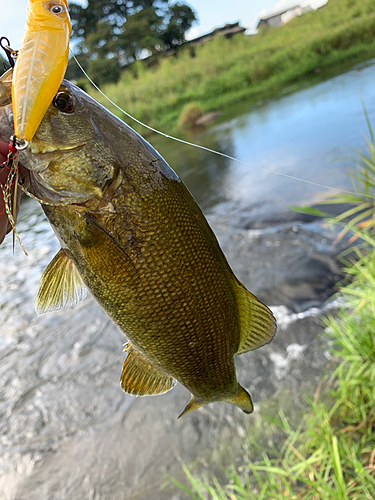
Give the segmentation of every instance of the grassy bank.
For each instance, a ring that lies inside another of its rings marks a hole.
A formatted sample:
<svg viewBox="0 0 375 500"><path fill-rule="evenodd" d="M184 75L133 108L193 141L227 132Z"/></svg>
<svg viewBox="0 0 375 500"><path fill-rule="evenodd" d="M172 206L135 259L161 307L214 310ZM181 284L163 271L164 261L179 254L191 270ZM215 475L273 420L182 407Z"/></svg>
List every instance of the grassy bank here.
<svg viewBox="0 0 375 500"><path fill-rule="evenodd" d="M313 77L330 75L363 60L375 57L375 13L373 0L329 0L326 7L305 14L282 27L262 31L254 36L237 36L230 40L219 37L196 49L196 57L190 57L188 48L182 49L177 57L164 58L156 68L147 68L144 63L138 62L123 72L118 84L107 85L103 89L113 101L138 118L169 133L177 129L184 114L184 108L193 103L196 109L205 112L212 110L222 110L234 103L242 100L253 101L276 95L283 89L297 82ZM107 105L99 94L94 93L95 97Z"/></svg>
<svg viewBox="0 0 375 500"><path fill-rule="evenodd" d="M308 400L308 408L301 420L294 415L286 415L281 410L276 417L270 414L258 418L258 429L250 429L248 453L241 465L234 467L226 473L224 480L196 478L185 468L190 484L189 488L180 485L193 499L232 500L373 500L375 496L375 197L375 142L372 134L368 155L360 155L356 175L358 195L344 195L335 197L331 202L351 203L352 207L340 216L330 221L343 226L343 232L351 231L357 244L344 259L347 269L347 278L338 295L344 305L336 315L327 319L324 335L332 359L326 375L317 388L314 397Z"/></svg>

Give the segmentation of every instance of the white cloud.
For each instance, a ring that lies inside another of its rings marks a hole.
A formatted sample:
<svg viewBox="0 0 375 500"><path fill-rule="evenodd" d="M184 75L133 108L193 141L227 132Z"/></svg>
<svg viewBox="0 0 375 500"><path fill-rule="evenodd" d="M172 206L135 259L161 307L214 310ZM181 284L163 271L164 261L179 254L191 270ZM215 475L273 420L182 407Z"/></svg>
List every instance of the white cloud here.
<svg viewBox="0 0 375 500"><path fill-rule="evenodd" d="M186 40L191 40L198 37L201 33L199 27L192 27L186 32L185 36Z"/></svg>
<svg viewBox="0 0 375 500"><path fill-rule="evenodd" d="M268 10L264 8L259 12L258 16L261 17L265 15L267 15L268 11Z"/></svg>

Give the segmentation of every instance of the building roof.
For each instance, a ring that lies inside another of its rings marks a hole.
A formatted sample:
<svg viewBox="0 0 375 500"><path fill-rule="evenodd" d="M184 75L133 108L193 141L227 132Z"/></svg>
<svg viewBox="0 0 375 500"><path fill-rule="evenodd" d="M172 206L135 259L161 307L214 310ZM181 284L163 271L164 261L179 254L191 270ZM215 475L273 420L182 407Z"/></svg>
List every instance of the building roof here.
<svg viewBox="0 0 375 500"><path fill-rule="evenodd" d="M213 38L217 34L224 36L232 35L238 33L245 32L246 28L241 27L238 22L234 23L228 23L221 27L215 29L208 33L199 36L193 39L189 40L183 43L192 44L198 44Z"/></svg>

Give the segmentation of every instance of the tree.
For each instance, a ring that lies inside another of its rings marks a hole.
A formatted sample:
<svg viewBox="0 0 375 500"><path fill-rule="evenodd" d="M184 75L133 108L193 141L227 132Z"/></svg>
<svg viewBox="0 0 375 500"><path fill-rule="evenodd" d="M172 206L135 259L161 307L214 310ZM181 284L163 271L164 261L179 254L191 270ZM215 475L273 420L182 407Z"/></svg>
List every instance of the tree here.
<svg viewBox="0 0 375 500"><path fill-rule="evenodd" d="M185 33L192 25L196 18L194 11L186 4L176 4L170 7L170 12L171 14L165 30L162 35L163 42L166 48L172 48L181 44L185 39Z"/></svg>
<svg viewBox="0 0 375 500"><path fill-rule="evenodd" d="M121 48L126 60L134 60L139 59L144 51L154 52L156 45L160 44L160 33L162 32L164 19L156 10L150 7L148 7L128 17L128 20L124 23L121 34L118 39L118 46Z"/></svg>
<svg viewBox="0 0 375 500"><path fill-rule="evenodd" d="M69 11L72 19L73 37L82 37L86 38L88 34L96 31L97 23L104 21L111 25L114 28L121 28L128 17L146 8L152 8L155 10L161 9L168 4L168 0L89 0L86 7L74 3L70 3Z"/></svg>
<svg viewBox="0 0 375 500"><path fill-rule="evenodd" d="M91 60L100 59L116 59L121 66L140 58L145 50L153 53L159 50L177 46L183 42L185 33L192 25L196 18L194 11L186 4L170 4L168 0L89 0L86 7L72 3L70 5L70 13L72 20L72 37L78 41L76 51L87 63Z"/></svg>
<svg viewBox="0 0 375 500"><path fill-rule="evenodd" d="M121 70L117 60L113 58L111 59L101 59L93 59L88 62L87 69L88 73L96 84L100 86L107 83L117 82L120 76Z"/></svg>

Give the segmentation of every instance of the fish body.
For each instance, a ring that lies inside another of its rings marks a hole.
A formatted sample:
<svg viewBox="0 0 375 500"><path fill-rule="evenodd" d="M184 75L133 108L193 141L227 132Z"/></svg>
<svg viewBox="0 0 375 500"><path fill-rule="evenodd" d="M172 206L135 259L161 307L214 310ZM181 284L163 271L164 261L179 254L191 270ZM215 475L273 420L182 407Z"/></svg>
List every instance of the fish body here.
<svg viewBox="0 0 375 500"><path fill-rule="evenodd" d="M44 272L36 303L37 312L42 313L73 305L84 296L84 287L88 288L100 305L125 334L129 342L120 383L124 391L137 396L165 393L179 380L191 393L192 397L183 414L214 401L225 401L238 406L249 414L253 409L250 395L237 382L233 356L270 343L277 329L272 312L240 283L231 270L214 234L190 192L163 159L142 137L75 86L64 81L59 93L48 110L28 149L19 153L23 165L30 170L30 188L33 194L45 202L42 206L61 244L62 248ZM0 117L0 137L11 117L3 108ZM58 99L66 99L70 113L57 109Z"/></svg>
<svg viewBox="0 0 375 500"><path fill-rule="evenodd" d="M27 16L25 29L13 75L12 95L15 135L19 139L25 140L29 142L32 138L60 85L64 76L68 61L68 51L71 28L67 0L29 0L27 8Z"/></svg>

